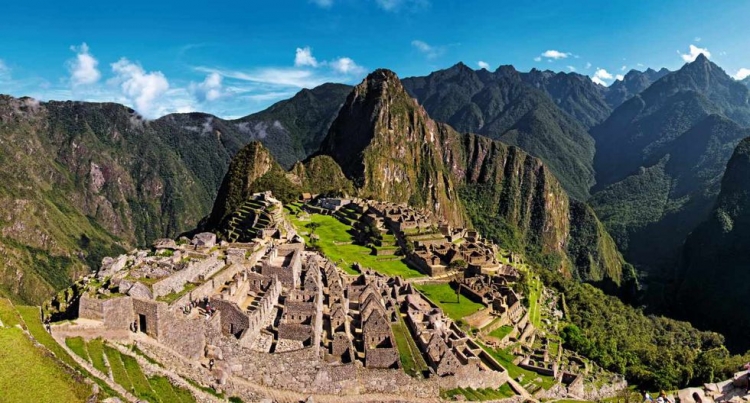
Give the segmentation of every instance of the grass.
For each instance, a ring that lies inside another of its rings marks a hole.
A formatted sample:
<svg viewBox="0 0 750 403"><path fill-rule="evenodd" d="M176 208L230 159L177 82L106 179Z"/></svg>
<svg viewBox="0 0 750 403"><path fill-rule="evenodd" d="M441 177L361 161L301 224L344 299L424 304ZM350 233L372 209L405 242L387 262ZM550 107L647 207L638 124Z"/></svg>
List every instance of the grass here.
<svg viewBox="0 0 750 403"><path fill-rule="evenodd" d="M541 312L539 305L539 301L541 294L542 287L541 281L537 278L532 278L529 285L529 315L531 323L539 330L541 323Z"/></svg>
<svg viewBox="0 0 750 403"><path fill-rule="evenodd" d="M20 319L17 313L12 304L9 300L4 298L0 298L0 321L2 322L3 326L10 327L20 324Z"/></svg>
<svg viewBox="0 0 750 403"><path fill-rule="evenodd" d="M214 389L210 387L206 387L189 378L185 378L186 381L196 388L201 390L207 393L220 399L224 399L225 397L223 393L218 392Z"/></svg>
<svg viewBox="0 0 750 403"><path fill-rule="evenodd" d="M88 353L86 348L86 344L82 337L75 337L73 338L68 338L64 340L66 344L73 352L86 361L90 361Z"/></svg>
<svg viewBox="0 0 750 403"><path fill-rule="evenodd" d="M104 353L103 347L103 343L101 339L97 338L89 341L87 345L89 356L94 367L105 374L108 374L109 371L106 365L103 357Z"/></svg>
<svg viewBox="0 0 750 403"><path fill-rule="evenodd" d="M556 382L553 377L540 375L534 372L519 367L513 363L514 357L509 351L501 349L493 349L486 346L482 343L478 341L477 342L480 346L508 371L508 375L513 379L517 379L521 376L523 376L523 380L521 383L529 392L534 393L536 389L540 388L547 390L554 386ZM539 378L539 383L535 380Z"/></svg>
<svg viewBox="0 0 750 403"><path fill-rule="evenodd" d="M0 346L4 346L0 351L0 401L9 402L84 402L91 392L90 387L83 382L81 378L72 374L53 357L34 345L21 329L14 327L9 328L0 328Z"/></svg>
<svg viewBox="0 0 750 403"><path fill-rule="evenodd" d="M148 378L148 382L152 391L164 402L181 402L182 400L177 396L171 383L168 378L161 376L156 376Z"/></svg>
<svg viewBox="0 0 750 403"><path fill-rule="evenodd" d="M152 402L160 402L161 400L158 395L152 390L148 380L141 370L140 366L135 358L126 354L120 354L125 370L131 382L136 395L140 398Z"/></svg>
<svg viewBox="0 0 750 403"><path fill-rule="evenodd" d="M463 296L457 301L455 290L447 283L442 283L438 284L418 284L414 286L426 295L431 301L439 306L447 316L456 321L462 318L470 315L484 308L484 305L474 302Z"/></svg>
<svg viewBox="0 0 750 403"><path fill-rule="evenodd" d="M495 337L499 339L502 339L510 333L512 332L513 328L512 326L504 325L494 330L489 333L489 336Z"/></svg>
<svg viewBox="0 0 750 403"><path fill-rule="evenodd" d="M173 292L166 295L161 296L157 298L157 301L166 302L167 304L171 304L176 301L180 298L193 290L199 286L199 284L189 282L184 285L184 288L178 292Z"/></svg>
<svg viewBox="0 0 750 403"><path fill-rule="evenodd" d="M445 391L441 391L441 397L446 400L454 400L454 396L462 395L467 399L473 401L483 401L505 399L516 395L510 386L506 383L497 389L483 388L485 389L461 388L453 389Z"/></svg>
<svg viewBox="0 0 750 403"><path fill-rule="evenodd" d="M133 391L133 385L125 368L119 351L109 346L105 345L104 347L104 351L110 366L111 371L114 381L122 386L126 391Z"/></svg>
<svg viewBox="0 0 750 403"><path fill-rule="evenodd" d="M411 335L402 318L399 323L392 325L393 332L399 353L401 363L404 371L409 375L415 377L421 377L423 372L429 369Z"/></svg>
<svg viewBox="0 0 750 403"><path fill-rule="evenodd" d="M423 274L407 265L403 260L390 260L386 261L378 260L377 256L371 254L371 249L360 245L352 244L339 244L351 242L355 240L349 232L352 228L331 216L315 214L310 214L310 221L298 221L294 215L290 213L289 218L299 233L310 232L305 226L311 222L321 225L315 230L315 234L319 239L316 243L323 254L336 264L342 263L342 267L348 274L360 274L351 268L352 264L356 262L365 267L370 268L389 276L400 276L405 279L424 276ZM303 236L307 244L310 245L310 234ZM291 207L287 211L295 211Z"/></svg>
<svg viewBox="0 0 750 403"><path fill-rule="evenodd" d="M36 341L44 346L55 355L57 359L68 365L78 371L86 377L93 380L101 389L100 397L112 396L119 397L118 393L111 389L107 383L97 378L91 374L84 368L80 367L75 361L52 337L44 328L39 317L39 308L31 306L16 306L15 308L22 319L26 327Z"/></svg>

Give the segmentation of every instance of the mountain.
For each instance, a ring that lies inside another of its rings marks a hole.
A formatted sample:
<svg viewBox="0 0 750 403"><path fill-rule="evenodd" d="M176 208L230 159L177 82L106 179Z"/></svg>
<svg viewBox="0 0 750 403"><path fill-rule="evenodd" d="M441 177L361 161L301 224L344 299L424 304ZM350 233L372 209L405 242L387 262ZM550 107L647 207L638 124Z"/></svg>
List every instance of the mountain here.
<svg viewBox="0 0 750 403"><path fill-rule="evenodd" d="M594 144L585 127L573 117L579 111L591 121L605 117L607 108L605 102L591 101L585 94L592 90L592 97L600 97L595 86L588 79L570 75L560 78L547 77L549 72L534 71L526 76L518 72L511 66L501 66L494 73L483 70L476 71L460 63L448 69L437 71L425 77L412 77L403 80L405 89L422 104L428 113L436 120L447 123L460 131L477 133L521 148L531 154L542 159L552 170L568 192L577 199L584 200L588 197L588 189L593 185L594 175L592 167ZM555 98L570 109L570 114L563 111L545 90L551 91ZM568 88L562 82L576 85ZM588 103L578 103L584 99Z"/></svg>
<svg viewBox="0 0 750 403"><path fill-rule="evenodd" d="M345 100L352 87L347 85L330 83L321 85L312 89L303 89L290 99L281 101L262 111L237 120L232 122L236 129L254 139L260 140L270 151L284 168L289 169L298 161L303 160L318 149L339 109Z"/></svg>
<svg viewBox="0 0 750 403"><path fill-rule="evenodd" d="M622 279L631 275L630 267L625 264L611 239L588 206L570 199L546 164L516 147L473 134L460 134L449 125L433 121L424 109L406 93L405 88L395 74L387 70L376 70L352 91L322 145L320 154L329 156L340 165L344 175L351 180L360 196L406 203L431 210L437 215L456 225L471 224L506 248L525 252L530 259L552 268L562 268L574 277L587 281L620 284Z"/></svg>
<svg viewBox="0 0 750 403"><path fill-rule="evenodd" d="M750 347L747 335L750 331L750 313L743 307L750 293L750 254L747 249L750 244L750 137L739 143L727 165L721 184L721 190L708 218L689 236L683 249L679 277L682 281L676 294L678 315L688 319L698 327L707 328L722 332L727 338L727 344L732 348L743 351Z"/></svg>
<svg viewBox="0 0 750 403"><path fill-rule="evenodd" d="M643 91L659 79L670 73L665 67L658 71L649 68L643 72L632 69L625 75L623 79L614 81L606 90L604 97L606 102L613 110L637 94Z"/></svg>
<svg viewBox="0 0 750 403"><path fill-rule="evenodd" d="M544 71L533 69L527 73L520 73L521 79L526 83L545 92L561 109L573 117L587 129L588 129L605 120L611 112L611 108L604 99L602 88L593 83L589 77L575 73L553 72L548 70Z"/></svg>
<svg viewBox="0 0 750 403"><path fill-rule="evenodd" d="M591 204L610 231L628 260L653 275L669 277L674 266L678 251L687 234L706 217L714 202L725 166L738 142L750 134L745 128L750 122L750 90L730 77L720 68L701 55L696 60L665 76L618 107L606 121L592 130L597 149L594 164L597 185L592 189Z"/></svg>
<svg viewBox="0 0 750 403"><path fill-rule="evenodd" d="M0 292L24 302L39 302L55 290L67 286L71 278L98 266L103 256L114 255L133 246L147 244L157 238L174 236L194 227L199 220L208 214L232 158L244 145L256 139L264 143L275 157L289 169L318 145L351 87L335 84L326 84L311 90L303 90L292 98L278 103L266 110L235 121L225 120L203 113L173 114L151 121L144 120L131 109L114 103L60 102L41 103L30 98L0 97L0 199L7 208L0 219Z"/></svg>
<svg viewBox="0 0 750 403"><path fill-rule="evenodd" d="M750 76L749 76L745 78L741 80L739 81L750 88Z"/></svg>

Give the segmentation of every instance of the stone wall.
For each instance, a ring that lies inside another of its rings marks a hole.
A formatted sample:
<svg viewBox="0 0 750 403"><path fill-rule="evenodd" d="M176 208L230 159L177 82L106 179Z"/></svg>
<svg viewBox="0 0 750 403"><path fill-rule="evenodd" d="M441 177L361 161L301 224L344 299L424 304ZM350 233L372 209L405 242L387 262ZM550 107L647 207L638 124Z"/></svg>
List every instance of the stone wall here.
<svg viewBox="0 0 750 403"><path fill-rule="evenodd" d="M184 269L175 272L168 277L152 285L152 290L154 298L172 293L176 293L182 291L186 283L191 281L195 281L201 278L208 278L219 270L225 266L224 260L220 260L215 254L203 260L189 263Z"/></svg>
<svg viewBox="0 0 750 403"><path fill-rule="evenodd" d="M166 303L162 303L154 301L137 299L132 299L134 315L134 317L137 321L141 314L145 317L146 323L146 331L144 332L155 339L159 340L159 314L162 307L166 309ZM142 327L139 322L139 331L143 332Z"/></svg>
<svg viewBox="0 0 750 403"><path fill-rule="evenodd" d="M103 305L104 310L104 323L108 328L115 329L128 329L135 319L133 304L133 299L130 297L107 299Z"/></svg>
<svg viewBox="0 0 750 403"><path fill-rule="evenodd" d="M206 320L201 316L190 319L181 316L181 313L175 314L171 312L163 311L159 317L159 337L158 341L176 351L184 357L192 360L196 360L200 359L203 353L206 342L205 334Z"/></svg>
<svg viewBox="0 0 750 403"><path fill-rule="evenodd" d="M98 299L89 297L88 295L84 295L80 297L79 304L79 308L78 317L81 318L94 320L103 321L104 317L104 310L103 303L105 300Z"/></svg>
<svg viewBox="0 0 750 403"><path fill-rule="evenodd" d="M217 309L221 319L221 325L222 333L226 336L239 338L250 326L249 316L238 307L235 303L218 298L213 298L211 301L211 305Z"/></svg>

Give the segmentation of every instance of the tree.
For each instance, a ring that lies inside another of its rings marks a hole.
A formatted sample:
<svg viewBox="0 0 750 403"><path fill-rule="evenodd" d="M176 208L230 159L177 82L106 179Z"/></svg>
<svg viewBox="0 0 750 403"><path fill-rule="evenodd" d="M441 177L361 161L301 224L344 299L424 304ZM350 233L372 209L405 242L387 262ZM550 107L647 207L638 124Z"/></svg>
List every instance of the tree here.
<svg viewBox="0 0 750 403"><path fill-rule="evenodd" d="M321 226L321 224L316 222L311 222L305 225L305 227L309 229L310 229L310 241L313 246L315 246L319 238L315 235L315 230Z"/></svg>
<svg viewBox="0 0 750 403"><path fill-rule="evenodd" d="M457 259L449 263L448 267L449 271L453 271L454 281L457 285L456 289L457 303L460 303L460 292L462 285L458 278L460 273L464 271L468 266L465 260Z"/></svg>

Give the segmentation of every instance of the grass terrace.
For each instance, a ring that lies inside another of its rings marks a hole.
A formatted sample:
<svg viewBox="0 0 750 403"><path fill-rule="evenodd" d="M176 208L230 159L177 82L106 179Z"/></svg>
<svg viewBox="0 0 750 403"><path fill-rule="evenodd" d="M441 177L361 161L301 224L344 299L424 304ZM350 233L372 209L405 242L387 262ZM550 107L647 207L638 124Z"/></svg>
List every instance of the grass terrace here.
<svg viewBox="0 0 750 403"><path fill-rule="evenodd" d="M438 305L448 317L456 321L465 317L471 315L484 308L484 305L472 301L465 296L461 295L459 302L457 302L456 291L447 283L440 283L438 284L415 284L415 287L420 291L434 303Z"/></svg>
<svg viewBox="0 0 750 403"><path fill-rule="evenodd" d="M521 385L530 392L533 393L540 389L548 390L557 383L553 377L540 375L534 372L519 367L513 363L515 356L505 349L494 349L490 348L478 341L477 343L489 354L499 362L508 372L508 374L512 379L517 380L522 377Z"/></svg>
<svg viewBox="0 0 750 403"><path fill-rule="evenodd" d="M440 392L441 397L446 400L456 400L456 396L461 395L471 401L481 401L498 400L512 397L516 395L510 386L506 383L497 389L491 389L487 388L483 389L463 388L452 389Z"/></svg>
<svg viewBox="0 0 750 403"><path fill-rule="evenodd" d="M504 325L490 332L488 335L495 338L502 339L512 332L513 328L512 326Z"/></svg>
<svg viewBox="0 0 750 403"><path fill-rule="evenodd" d="M394 335L398 349L402 366L405 372L411 376L416 377L422 377L423 372L428 370L427 365L408 329L402 318L399 323L392 325Z"/></svg>
<svg viewBox="0 0 750 403"><path fill-rule="evenodd" d="M315 235L319 238L316 243L323 254L341 267L349 274L360 274L351 267L355 262L389 276L400 276L405 279L424 276L423 274L407 265L402 259L390 260L373 255L371 249L360 245L353 244L354 240L350 232L352 227L343 223L331 216L316 214L311 214L309 221L299 221L295 215L300 207L288 204L285 208L291 222L300 234L307 233L307 235L302 235L308 245L311 245L309 230L306 226L310 223L316 223L320 225L315 230Z"/></svg>

